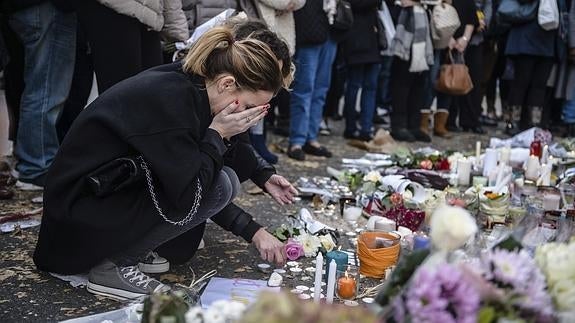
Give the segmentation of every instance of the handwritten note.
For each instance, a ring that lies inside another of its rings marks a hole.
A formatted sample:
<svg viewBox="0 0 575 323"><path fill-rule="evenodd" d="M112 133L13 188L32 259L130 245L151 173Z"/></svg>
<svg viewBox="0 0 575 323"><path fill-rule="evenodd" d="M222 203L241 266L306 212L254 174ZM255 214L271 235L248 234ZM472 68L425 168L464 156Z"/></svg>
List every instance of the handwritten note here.
<svg viewBox="0 0 575 323"><path fill-rule="evenodd" d="M200 301L203 308L207 308L214 302L220 300L234 300L248 305L254 302L261 291L271 291L280 292L280 287L267 287L267 281L236 278L232 279L216 277L212 277L201 296Z"/></svg>

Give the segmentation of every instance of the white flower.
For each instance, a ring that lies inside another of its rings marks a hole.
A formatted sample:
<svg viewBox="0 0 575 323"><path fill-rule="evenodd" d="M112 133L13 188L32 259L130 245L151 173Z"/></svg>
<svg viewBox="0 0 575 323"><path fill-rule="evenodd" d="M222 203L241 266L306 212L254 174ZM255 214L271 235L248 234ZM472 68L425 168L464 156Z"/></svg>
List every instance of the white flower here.
<svg viewBox="0 0 575 323"><path fill-rule="evenodd" d="M370 171L363 177L363 181L366 181L376 183L381 182L382 177L379 171Z"/></svg>
<svg viewBox="0 0 575 323"><path fill-rule="evenodd" d="M186 323L203 323L203 315L202 308L198 306L193 306L195 307L192 307L186 312L185 317Z"/></svg>
<svg viewBox="0 0 575 323"><path fill-rule="evenodd" d="M462 208L458 207L443 205L435 210L430 221L430 235L432 243L440 250L445 251L453 251L461 247L474 236L478 229L474 218L470 215L468 211Z"/></svg>
<svg viewBox="0 0 575 323"><path fill-rule="evenodd" d="M411 190L407 189L402 193L402 198L407 201L411 200L413 197L413 192Z"/></svg>
<svg viewBox="0 0 575 323"><path fill-rule="evenodd" d="M335 247L335 243L332 238L331 235L327 234L319 237L321 244L326 251L328 252L332 251Z"/></svg>
<svg viewBox="0 0 575 323"><path fill-rule="evenodd" d="M304 232L300 235L294 238L297 242L298 242L303 246L304 254L307 257L315 257L317 253L318 249L321 245L320 239L318 237Z"/></svg>
<svg viewBox="0 0 575 323"><path fill-rule="evenodd" d="M448 161L450 165L450 168L452 171L456 169L457 165L457 161L464 158L464 156L463 154L459 152L456 152L454 153L448 157Z"/></svg>
<svg viewBox="0 0 575 323"><path fill-rule="evenodd" d="M209 323L226 323L226 318L219 308L211 306L206 310L205 310L203 314L204 322Z"/></svg>
<svg viewBox="0 0 575 323"><path fill-rule="evenodd" d="M546 278L550 293L554 300L559 311L568 311L575 308L575 240L568 244L556 243L548 243L537 248L535 256L535 260L544 274Z"/></svg>

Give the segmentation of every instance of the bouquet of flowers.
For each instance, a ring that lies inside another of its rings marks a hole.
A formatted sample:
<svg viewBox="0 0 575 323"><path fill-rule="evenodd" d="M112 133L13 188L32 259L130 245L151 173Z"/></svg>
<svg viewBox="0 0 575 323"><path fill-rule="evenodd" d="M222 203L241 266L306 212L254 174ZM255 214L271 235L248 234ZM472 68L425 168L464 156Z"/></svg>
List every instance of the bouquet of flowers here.
<svg viewBox="0 0 575 323"><path fill-rule="evenodd" d="M286 242L284 246L288 259L293 261L298 259L303 256L308 257L315 257L318 251L324 253L332 251L336 245L334 239L330 233L322 232L323 234L312 235L303 229L299 229L282 224L282 225L274 231L273 235L277 237L281 242Z"/></svg>

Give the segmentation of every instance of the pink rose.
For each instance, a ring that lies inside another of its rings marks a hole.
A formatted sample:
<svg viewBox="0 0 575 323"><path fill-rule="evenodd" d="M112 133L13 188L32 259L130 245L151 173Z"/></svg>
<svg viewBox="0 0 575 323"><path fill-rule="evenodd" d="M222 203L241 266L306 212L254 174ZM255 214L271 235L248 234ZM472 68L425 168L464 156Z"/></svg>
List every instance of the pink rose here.
<svg viewBox="0 0 575 323"><path fill-rule="evenodd" d="M288 259L292 261L296 260L302 256L304 255L304 253L303 246L301 245L297 242L290 238L287 242L284 247L285 247L286 254Z"/></svg>

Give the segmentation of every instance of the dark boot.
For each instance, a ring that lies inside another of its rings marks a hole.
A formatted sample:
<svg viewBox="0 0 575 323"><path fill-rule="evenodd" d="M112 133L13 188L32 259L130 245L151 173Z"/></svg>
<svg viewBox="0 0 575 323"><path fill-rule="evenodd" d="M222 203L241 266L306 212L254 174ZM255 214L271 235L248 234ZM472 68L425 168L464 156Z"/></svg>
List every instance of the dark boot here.
<svg viewBox="0 0 575 323"><path fill-rule="evenodd" d="M510 136L514 136L520 132L519 126L519 122L521 118L522 108L521 106L510 106L507 110L505 117L506 125L505 133Z"/></svg>
<svg viewBox="0 0 575 323"><path fill-rule="evenodd" d="M391 134L391 135L395 140L399 141L412 142L416 141L416 139L410 131L405 128L395 128L397 129L392 129Z"/></svg>
<svg viewBox="0 0 575 323"><path fill-rule="evenodd" d="M276 164L278 160L278 156L274 154L269 151L266 145L265 140L265 136L262 134L254 134L250 133L250 138L252 145L259 155L271 164Z"/></svg>

